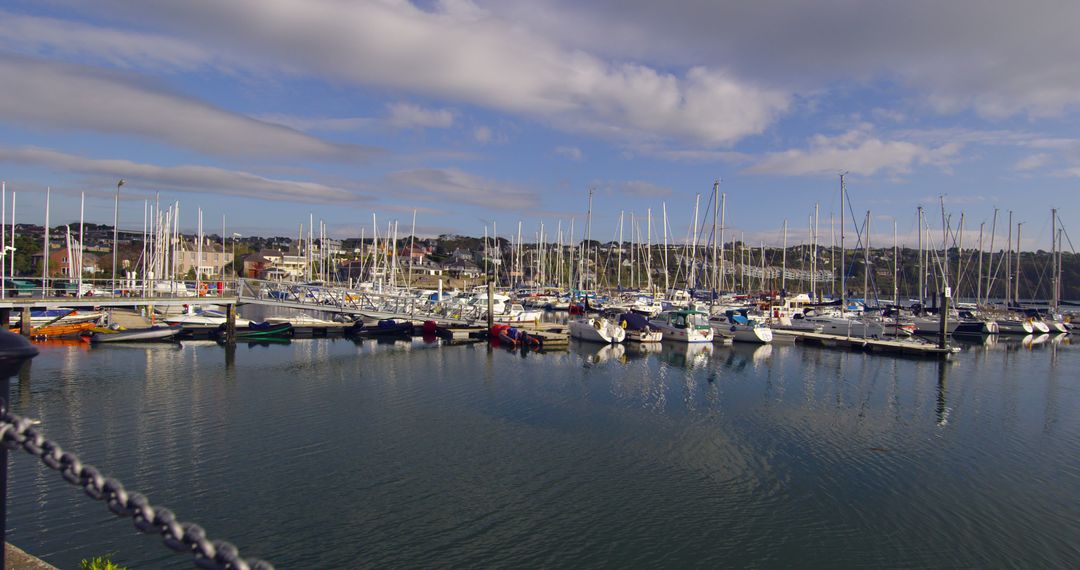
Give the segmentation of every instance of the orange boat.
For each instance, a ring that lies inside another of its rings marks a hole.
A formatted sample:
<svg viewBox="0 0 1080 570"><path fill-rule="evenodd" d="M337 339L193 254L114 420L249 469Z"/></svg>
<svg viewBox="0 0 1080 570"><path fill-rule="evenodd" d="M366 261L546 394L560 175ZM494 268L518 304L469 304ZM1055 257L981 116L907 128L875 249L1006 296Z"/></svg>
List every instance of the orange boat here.
<svg viewBox="0 0 1080 570"><path fill-rule="evenodd" d="M30 336L33 338L69 338L81 336L84 332L88 332L96 326L93 322L82 322L84 323L54 324L32 329ZM10 332L17 333L21 331L17 328L12 328Z"/></svg>

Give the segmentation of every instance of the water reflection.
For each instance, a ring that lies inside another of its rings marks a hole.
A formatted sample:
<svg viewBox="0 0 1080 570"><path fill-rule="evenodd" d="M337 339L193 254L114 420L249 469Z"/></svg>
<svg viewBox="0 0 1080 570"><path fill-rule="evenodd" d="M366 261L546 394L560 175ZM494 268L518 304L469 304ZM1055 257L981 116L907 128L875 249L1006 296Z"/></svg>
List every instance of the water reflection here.
<svg viewBox="0 0 1080 570"><path fill-rule="evenodd" d="M594 366L609 362L623 359L627 348L622 344L604 344L574 341L570 345L571 349L582 358L586 366Z"/></svg>
<svg viewBox="0 0 1080 570"><path fill-rule="evenodd" d="M1039 347L1047 343L1050 337L1047 333L1036 335L1027 335L1022 342L1024 347L1030 349L1035 347Z"/></svg>
<svg viewBox="0 0 1080 570"><path fill-rule="evenodd" d="M706 366L715 349L711 343L682 343L665 341L661 343L662 347L657 357L663 362L676 367L692 370Z"/></svg>
<svg viewBox="0 0 1080 570"><path fill-rule="evenodd" d="M658 342L643 343L635 342L628 342L626 345L626 354L634 356L647 356L651 354L655 354L661 352L663 349L662 343Z"/></svg>
<svg viewBox="0 0 1080 570"><path fill-rule="evenodd" d="M943 359L938 361L937 398L937 405L936 409L937 425L942 427L947 425L950 411L947 405L946 399L947 381L947 371L950 363Z"/></svg>

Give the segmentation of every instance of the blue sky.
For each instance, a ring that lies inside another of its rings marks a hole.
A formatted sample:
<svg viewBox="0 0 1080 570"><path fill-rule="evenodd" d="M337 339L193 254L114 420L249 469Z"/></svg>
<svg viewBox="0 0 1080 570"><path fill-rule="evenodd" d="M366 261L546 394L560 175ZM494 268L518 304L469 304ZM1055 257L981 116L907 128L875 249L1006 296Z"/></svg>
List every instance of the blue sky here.
<svg viewBox="0 0 1080 570"><path fill-rule="evenodd" d="M870 209L873 244L890 244L894 218L902 239L914 244L916 205L927 207L933 229L940 233L940 196L954 223L965 213L965 246L974 246L982 222L988 231L995 206L1000 209L998 244L1004 239L1006 211L1024 223L1025 247L1048 247L1050 207L1058 207L1068 229L1080 207L1080 40L1072 28L1080 16L1077 2L917 1L883 4L848 0L731 2L612 0L415 1L257 0L124 1L13 0L0 10L0 176L18 196L17 222L43 222L45 186L53 188L51 222L77 221L80 192L87 192L87 221L111 224L113 191L122 177L121 227L142 227L143 200L181 201L183 226L194 228L196 207L203 209L207 227L250 235L293 235L312 215L338 237L358 236L376 213L381 229L395 218L406 233L416 209L418 234L483 234L486 225L507 237L521 220L525 237L573 223L580 238L589 188L594 188L593 238L614 238L620 215L636 214L642 234L647 210L654 212L654 239L661 239L660 211L666 205L673 240L685 239L697 192L705 206L716 178L727 195L728 233L776 245L786 218L792 243L807 240L808 217L819 203L821 239L829 241L828 215L839 215L837 172L846 171L853 209L860 219Z"/></svg>

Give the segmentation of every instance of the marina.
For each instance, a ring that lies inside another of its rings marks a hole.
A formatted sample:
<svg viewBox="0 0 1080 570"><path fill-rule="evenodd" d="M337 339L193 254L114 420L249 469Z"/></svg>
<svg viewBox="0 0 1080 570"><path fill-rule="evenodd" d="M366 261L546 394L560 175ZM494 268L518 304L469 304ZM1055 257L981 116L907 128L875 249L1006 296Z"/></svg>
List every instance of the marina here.
<svg viewBox="0 0 1080 570"><path fill-rule="evenodd" d="M1079 3L845 3L420 0L234 0L219 2L16 2L0 7L0 528L0 568L269 570L288 568L842 568L1080 568L1080 241L1072 241L1080 205Z"/></svg>

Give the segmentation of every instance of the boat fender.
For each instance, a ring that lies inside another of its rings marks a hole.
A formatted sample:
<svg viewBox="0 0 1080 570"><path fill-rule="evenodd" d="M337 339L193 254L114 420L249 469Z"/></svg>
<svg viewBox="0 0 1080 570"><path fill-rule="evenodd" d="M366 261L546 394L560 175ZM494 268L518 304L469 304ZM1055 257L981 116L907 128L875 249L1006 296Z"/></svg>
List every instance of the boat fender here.
<svg viewBox="0 0 1080 570"><path fill-rule="evenodd" d="M628 324L626 320L622 320L620 324L620 326L623 330L627 329Z"/></svg>
<svg viewBox="0 0 1080 570"><path fill-rule="evenodd" d="M731 332L736 332L737 330L736 326L734 325L732 325L730 329Z"/></svg>
<svg viewBox="0 0 1080 570"><path fill-rule="evenodd" d="M601 330L602 326L601 322L599 320L595 320L594 323L593 323L596 330Z"/></svg>
<svg viewBox="0 0 1080 570"><path fill-rule="evenodd" d="M198 291L200 297L205 297L209 289L208 284L204 282L203 282L199 284Z"/></svg>

